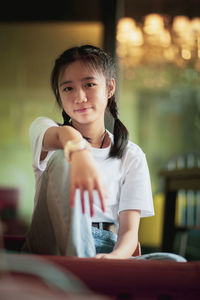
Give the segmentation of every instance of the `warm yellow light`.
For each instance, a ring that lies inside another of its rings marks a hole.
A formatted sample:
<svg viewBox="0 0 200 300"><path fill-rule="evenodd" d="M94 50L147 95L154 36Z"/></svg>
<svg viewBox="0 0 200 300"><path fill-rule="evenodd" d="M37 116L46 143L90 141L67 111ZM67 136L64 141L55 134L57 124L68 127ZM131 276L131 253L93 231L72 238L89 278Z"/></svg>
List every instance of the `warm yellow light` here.
<svg viewBox="0 0 200 300"><path fill-rule="evenodd" d="M200 37L198 37L197 40L197 53L199 59L200 57Z"/></svg>
<svg viewBox="0 0 200 300"><path fill-rule="evenodd" d="M141 46L143 43L143 35L142 30L138 27L136 26L136 22L131 18L121 18L118 24L117 31L118 29L117 36L117 40L120 42L134 46Z"/></svg>
<svg viewBox="0 0 200 300"><path fill-rule="evenodd" d="M136 21L131 18L122 18L121 20L120 18L117 28L117 40L122 43L125 43L129 41L130 40L130 36L132 32L136 29Z"/></svg>
<svg viewBox="0 0 200 300"><path fill-rule="evenodd" d="M200 18L196 18L198 17L194 18L191 20L191 26L194 31L200 34Z"/></svg>
<svg viewBox="0 0 200 300"><path fill-rule="evenodd" d="M171 47L165 49L163 53L165 58L166 58L167 61L173 61L175 58L178 52L178 49L176 47L172 46L169 46Z"/></svg>
<svg viewBox="0 0 200 300"><path fill-rule="evenodd" d="M196 60L195 63L200 60L200 18L195 18L191 20L185 16L176 16L170 29L169 22L166 24L166 17L156 14L150 14L145 17L143 27L142 24L137 24L135 20L131 18L124 18L119 21L117 29L117 39L118 43L117 48L117 53L122 60L123 65L129 67L136 66L147 63L160 64L167 62L171 62L180 67L186 66L187 62Z"/></svg>
<svg viewBox="0 0 200 300"><path fill-rule="evenodd" d="M183 58L183 59L188 60L192 59L191 58L191 51L189 49L183 48L181 52L181 54Z"/></svg>
<svg viewBox="0 0 200 300"><path fill-rule="evenodd" d="M134 19L130 18L121 18L118 23L118 30L121 32L128 32L132 30L136 27L136 23Z"/></svg>
<svg viewBox="0 0 200 300"><path fill-rule="evenodd" d="M131 41L133 45L137 46L141 46L143 43L143 36L142 32L140 28L137 28L131 32L130 35L130 41Z"/></svg>
<svg viewBox="0 0 200 300"><path fill-rule="evenodd" d="M185 31L189 31L188 30L190 26L190 21L188 17L184 16L176 16L173 21L173 23L172 27L175 32L182 33L184 34Z"/></svg>
<svg viewBox="0 0 200 300"><path fill-rule="evenodd" d="M170 34L168 30L163 30L160 35L161 46L162 45L164 47L169 47L171 42L171 38Z"/></svg>
<svg viewBox="0 0 200 300"><path fill-rule="evenodd" d="M144 31L148 34L156 34L161 31L164 27L164 20L162 16L158 14L150 14L145 17L144 27Z"/></svg>

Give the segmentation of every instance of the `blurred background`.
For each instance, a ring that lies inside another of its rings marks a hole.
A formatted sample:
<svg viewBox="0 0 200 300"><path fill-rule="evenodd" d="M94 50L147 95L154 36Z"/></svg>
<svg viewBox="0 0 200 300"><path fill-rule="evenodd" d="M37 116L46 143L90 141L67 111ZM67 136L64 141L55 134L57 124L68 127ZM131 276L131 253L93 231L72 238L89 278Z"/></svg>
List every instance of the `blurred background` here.
<svg viewBox="0 0 200 300"><path fill-rule="evenodd" d="M101 47L116 57L118 64L118 88L117 93L121 119L130 131L130 139L141 146L146 155L150 171L156 216L141 220L140 237L143 252L161 249L163 234L163 225L165 190L165 179L159 175L161 170L200 168L200 18L200 0L93 0L60 0L53 2L31 1L23 4L18 1L6 4L0 11L0 156L0 208L5 234L24 234L30 222L33 210L34 182L29 136L29 128L32 121L39 116L47 116L61 122L60 114L50 87L50 74L55 60L66 48L87 43ZM175 218L176 225L186 227L187 239L176 236L173 247L174 252L180 253L180 243L186 242L182 253L192 260L200 259L200 180L195 191L180 190L177 195ZM190 204L190 215L187 208L189 204L188 198L192 199Z"/></svg>

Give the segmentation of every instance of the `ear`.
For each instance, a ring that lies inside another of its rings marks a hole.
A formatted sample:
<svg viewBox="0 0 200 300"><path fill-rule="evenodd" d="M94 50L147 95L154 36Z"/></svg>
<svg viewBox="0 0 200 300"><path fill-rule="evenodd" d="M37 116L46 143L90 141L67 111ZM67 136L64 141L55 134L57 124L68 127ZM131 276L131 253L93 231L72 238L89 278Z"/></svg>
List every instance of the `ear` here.
<svg viewBox="0 0 200 300"><path fill-rule="evenodd" d="M109 81L108 86L108 92L107 90L108 95L108 99L112 97L115 91L115 79L113 78Z"/></svg>

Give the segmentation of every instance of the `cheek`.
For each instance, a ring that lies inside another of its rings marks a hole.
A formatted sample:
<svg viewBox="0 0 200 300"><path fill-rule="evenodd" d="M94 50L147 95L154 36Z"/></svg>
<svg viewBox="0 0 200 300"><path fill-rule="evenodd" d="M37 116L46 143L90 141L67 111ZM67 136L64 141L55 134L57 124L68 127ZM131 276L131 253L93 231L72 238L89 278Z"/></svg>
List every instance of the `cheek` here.
<svg viewBox="0 0 200 300"><path fill-rule="evenodd" d="M67 110L71 109L70 108L69 102L67 101L62 101L62 107Z"/></svg>
<svg viewBox="0 0 200 300"><path fill-rule="evenodd" d="M98 91L98 94L99 98L100 98L105 101L105 98L107 101L108 97L108 92L106 87L102 88Z"/></svg>
<svg viewBox="0 0 200 300"><path fill-rule="evenodd" d="M66 106L66 108L69 104L70 102L70 98L66 93L62 93L61 91L60 95L60 99L63 107Z"/></svg>
<svg viewBox="0 0 200 300"><path fill-rule="evenodd" d="M61 105L63 109L64 109L66 113L69 113L70 112L70 108L69 101L68 101L65 99L61 98Z"/></svg>

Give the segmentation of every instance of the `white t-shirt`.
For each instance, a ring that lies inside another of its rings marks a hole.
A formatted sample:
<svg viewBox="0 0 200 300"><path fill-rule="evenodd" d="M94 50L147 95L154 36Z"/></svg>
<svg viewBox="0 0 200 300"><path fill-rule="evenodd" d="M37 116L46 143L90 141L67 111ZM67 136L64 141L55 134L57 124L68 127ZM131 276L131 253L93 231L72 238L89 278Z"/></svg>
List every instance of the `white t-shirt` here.
<svg viewBox="0 0 200 300"><path fill-rule="evenodd" d="M141 211L141 217L146 217L154 215L154 211L153 204L151 186L149 172L145 155L139 146L130 141L129 141L122 159L114 158L108 158L110 147L100 149L98 148L92 148L92 153L98 167L103 176L107 188L106 209L106 213L102 212L98 195L96 191L94 191L94 207L95 213L92 222L113 222L117 221L119 212L125 210L136 209ZM56 122L46 117L39 117L31 124L30 131L31 146L32 152L33 167L35 175L36 185L36 189L34 203L36 205L40 188L42 174L46 168L49 159L55 151L49 151L47 157L42 161L40 161L40 156L42 148L42 143L44 135L47 129L53 126L58 126ZM107 131L112 141L113 141L113 135Z"/></svg>

